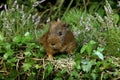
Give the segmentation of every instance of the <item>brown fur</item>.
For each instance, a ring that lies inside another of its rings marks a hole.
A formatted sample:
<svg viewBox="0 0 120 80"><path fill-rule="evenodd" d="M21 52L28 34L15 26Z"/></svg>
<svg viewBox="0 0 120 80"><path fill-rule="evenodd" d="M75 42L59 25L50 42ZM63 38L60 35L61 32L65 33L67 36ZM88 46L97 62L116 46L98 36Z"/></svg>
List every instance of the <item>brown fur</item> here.
<svg viewBox="0 0 120 80"><path fill-rule="evenodd" d="M67 52L68 54L72 54L74 52L76 45L75 39L73 33L70 31L69 26L69 25L63 22L59 21L55 22L50 23L50 27L47 33L44 34L40 39L40 43L42 43L44 48L45 48L46 51L49 59L52 59L54 54L60 52L60 53L63 52Z"/></svg>

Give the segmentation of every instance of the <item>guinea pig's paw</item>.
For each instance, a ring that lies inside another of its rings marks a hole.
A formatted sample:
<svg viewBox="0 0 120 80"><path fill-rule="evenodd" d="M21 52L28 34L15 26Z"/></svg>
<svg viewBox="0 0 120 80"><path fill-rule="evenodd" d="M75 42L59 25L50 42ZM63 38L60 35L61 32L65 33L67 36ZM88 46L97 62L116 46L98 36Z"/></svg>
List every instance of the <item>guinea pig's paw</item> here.
<svg viewBox="0 0 120 80"><path fill-rule="evenodd" d="M70 55L74 54L74 51L70 50L68 52L69 56Z"/></svg>
<svg viewBox="0 0 120 80"><path fill-rule="evenodd" d="M48 54L48 56L47 60L52 61L53 60L53 56L50 54Z"/></svg>

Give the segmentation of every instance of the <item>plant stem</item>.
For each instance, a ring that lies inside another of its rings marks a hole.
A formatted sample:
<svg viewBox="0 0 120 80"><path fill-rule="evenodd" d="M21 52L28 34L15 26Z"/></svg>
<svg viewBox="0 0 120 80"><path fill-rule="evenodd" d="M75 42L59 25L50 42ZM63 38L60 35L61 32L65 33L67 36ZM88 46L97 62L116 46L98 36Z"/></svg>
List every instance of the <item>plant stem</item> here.
<svg viewBox="0 0 120 80"><path fill-rule="evenodd" d="M65 12L64 13L63 17L62 18L64 17L70 8L70 7L73 2L73 0L71 0Z"/></svg>

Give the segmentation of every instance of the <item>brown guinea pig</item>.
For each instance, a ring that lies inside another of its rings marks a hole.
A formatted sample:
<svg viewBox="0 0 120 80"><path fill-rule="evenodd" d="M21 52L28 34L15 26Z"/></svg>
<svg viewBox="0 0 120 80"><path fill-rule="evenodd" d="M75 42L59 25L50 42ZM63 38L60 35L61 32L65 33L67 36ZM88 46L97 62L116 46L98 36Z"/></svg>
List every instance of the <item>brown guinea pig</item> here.
<svg viewBox="0 0 120 80"><path fill-rule="evenodd" d="M40 43L42 43L44 48L45 48L46 51L48 56L48 59L53 59L53 55L56 53L60 53L65 52L71 54L74 52L76 45L75 39L73 33L70 31L69 26L69 25L63 22L59 21L54 21L56 22L52 22L51 21L50 26L47 33L44 34L40 39Z"/></svg>

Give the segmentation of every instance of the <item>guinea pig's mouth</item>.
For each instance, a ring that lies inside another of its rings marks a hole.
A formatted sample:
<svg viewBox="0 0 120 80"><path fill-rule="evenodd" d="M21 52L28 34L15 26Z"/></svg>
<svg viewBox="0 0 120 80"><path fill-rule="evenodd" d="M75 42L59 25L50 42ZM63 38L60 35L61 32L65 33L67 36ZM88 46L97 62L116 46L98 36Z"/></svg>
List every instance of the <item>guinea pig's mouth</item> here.
<svg viewBox="0 0 120 80"><path fill-rule="evenodd" d="M59 49L53 47L52 49L55 51L58 51Z"/></svg>
<svg viewBox="0 0 120 80"><path fill-rule="evenodd" d="M54 51L58 51L58 49L53 48Z"/></svg>

